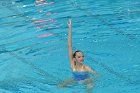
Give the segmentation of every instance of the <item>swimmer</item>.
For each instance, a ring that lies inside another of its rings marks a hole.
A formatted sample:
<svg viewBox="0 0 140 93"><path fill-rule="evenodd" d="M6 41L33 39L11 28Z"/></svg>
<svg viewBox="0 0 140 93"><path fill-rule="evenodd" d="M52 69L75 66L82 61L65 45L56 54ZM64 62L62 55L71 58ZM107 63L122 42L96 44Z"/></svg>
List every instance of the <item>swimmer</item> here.
<svg viewBox="0 0 140 93"><path fill-rule="evenodd" d="M73 77L71 79L64 81L58 85L60 86L58 87L65 87L69 85L69 84L73 84L74 83L79 82L86 85L87 87L87 93L92 93L93 85L92 81L93 77L91 76L95 75L97 76L98 74L88 66L83 63L84 61L84 56L82 51L78 50L73 53L72 50L72 22L70 18L68 24L67 22L69 30L68 31L68 50L70 63L73 75Z"/></svg>

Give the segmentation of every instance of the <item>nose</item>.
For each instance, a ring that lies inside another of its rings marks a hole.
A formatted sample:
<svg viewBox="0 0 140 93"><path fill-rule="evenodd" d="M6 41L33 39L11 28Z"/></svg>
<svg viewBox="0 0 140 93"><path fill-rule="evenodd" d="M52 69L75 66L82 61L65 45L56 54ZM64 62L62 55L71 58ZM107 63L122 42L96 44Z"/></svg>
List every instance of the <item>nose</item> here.
<svg viewBox="0 0 140 93"><path fill-rule="evenodd" d="M82 57L81 60L82 61L85 59Z"/></svg>

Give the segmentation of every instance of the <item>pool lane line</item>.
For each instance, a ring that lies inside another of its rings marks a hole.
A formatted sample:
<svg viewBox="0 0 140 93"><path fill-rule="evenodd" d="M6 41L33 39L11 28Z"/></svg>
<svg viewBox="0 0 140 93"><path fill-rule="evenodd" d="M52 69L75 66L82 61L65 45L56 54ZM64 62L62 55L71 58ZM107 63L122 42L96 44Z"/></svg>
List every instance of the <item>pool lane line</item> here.
<svg viewBox="0 0 140 93"><path fill-rule="evenodd" d="M9 55L11 55L19 60L23 62L24 60L24 64L25 63L29 65L35 69L41 74L42 74L42 73L46 76L50 75L52 77L56 79L55 77L49 74L45 71L37 67L33 64L27 61L23 58L19 56L11 51L9 53L11 54ZM10 6L6 6L7 8L15 13L16 13L20 12L14 9L13 10L11 6L9 7ZM32 22L32 20L30 20L27 16L26 18L24 14L21 16L26 19L29 19L27 20ZM57 77L57 79L58 79L60 80L62 79L60 79ZM61 37L59 35L56 36ZM8 52L9 51L5 50L6 51ZM3 47L4 47L4 46L3 45Z"/></svg>
<svg viewBox="0 0 140 93"><path fill-rule="evenodd" d="M55 79L60 80L62 79L59 79L59 78L52 75L48 73L44 70L39 68L39 67L36 66L32 63L28 61L24 58L11 51L7 53L9 53L9 54L18 60L24 63L29 65L29 66L35 70L36 70L36 72L38 75L45 76L47 80L48 75L50 78L57 80ZM3 49L5 51L7 51L4 46Z"/></svg>
<svg viewBox="0 0 140 93"><path fill-rule="evenodd" d="M112 30L119 34L124 36L124 34L127 38L128 36L128 39L133 40L137 41L136 40L139 42L140 42L135 36L127 32L122 31L119 29L118 31L118 29L113 27L112 25L108 25L110 24L108 23L104 20L103 20L97 16L95 15L93 15L95 14L91 12L87 9L82 8L79 3L79 6L76 1L77 0L73 1L75 0L69 0L72 2L70 2L72 5L73 6L79 10L83 11L83 12L87 14L85 15L92 16L94 18L98 19L101 23L102 24L107 26ZM115 14L114 13L114 15L115 15Z"/></svg>
<svg viewBox="0 0 140 93"><path fill-rule="evenodd" d="M38 36L34 36L32 37L27 38L19 40L17 40L12 42L4 43L6 44L1 44L0 46L2 46L5 45L3 46L14 44L20 42L21 43L23 41L34 39L42 39L37 37L40 37ZM47 38L45 37L44 37L42 38ZM51 39L50 41L52 41ZM46 42L47 42L47 41L46 40Z"/></svg>
<svg viewBox="0 0 140 93"><path fill-rule="evenodd" d="M32 22L33 20L30 20L30 18L29 17L26 17L26 15L24 13L20 13L20 14L25 20L27 19ZM8 7L7 8L12 11L15 12L17 15L19 14L19 11ZM63 38L63 37L57 34L57 35L54 33L53 34L55 34L56 35L56 37L59 37L60 38L60 37ZM16 41L12 43L17 43L18 41ZM47 31L52 33L52 31ZM29 38L27 40L32 38ZM7 45L6 43L5 45ZM10 6L11 7L11 6ZM45 30L45 29L44 29ZM26 39L25 39L26 40ZM11 44L11 43L10 44Z"/></svg>
<svg viewBox="0 0 140 93"><path fill-rule="evenodd" d="M92 61L104 69L111 74L115 75L115 76L120 78L121 79L126 81L131 84L135 84L137 82L133 80L132 80L124 75L123 76L123 72L121 75L118 71L117 73L116 71L109 67L105 64L98 61L94 59L90 56L86 55L88 56L85 56L89 58L87 59Z"/></svg>
<svg viewBox="0 0 140 93"><path fill-rule="evenodd" d="M0 46L5 45L7 45L17 43L19 42L28 40L39 37L39 36L46 34L46 33L43 33L43 34L36 36L31 37L19 40L16 40L16 41L3 44L0 45ZM58 37L60 40L65 39L65 38L60 35L61 34L55 33L52 31L46 29L48 28L42 30L47 30L47 35L48 34L52 34L52 36ZM23 31L22 33L25 32L27 31ZM20 34L20 33L16 33L19 34ZM47 37L42 37L45 38ZM37 38L39 39L41 38ZM49 32L50 33L48 33L48 32Z"/></svg>
<svg viewBox="0 0 140 93"><path fill-rule="evenodd" d="M16 15L19 15L20 14L21 16L20 17L23 17L26 21L28 21L32 23L33 20L32 21L30 17L27 17L24 13L19 13L20 11L13 8L12 6L15 6L11 4L10 6L5 6L8 9L17 14ZM63 37L57 34L56 36L60 38L60 37L63 38ZM52 34L56 34L51 31L50 32L52 32ZM44 28L43 30L45 30ZM49 31L48 31L49 32Z"/></svg>
<svg viewBox="0 0 140 93"><path fill-rule="evenodd" d="M9 52L13 52L22 50L27 48L28 52L26 53L25 54L25 55L29 54L29 52L35 52L39 50L41 51L42 50L47 49L51 49L53 47L48 48L48 46L43 47L39 48L33 49L33 47L41 44L46 44L54 42L54 41L51 40L51 42L45 42L47 41L43 42L36 43L29 45L19 48L11 50L5 50L7 51L3 50L3 47L7 47L2 45L0 46L2 50L0 50L0 54L6 53ZM58 48L56 47L60 45L61 44L56 44L55 47ZM55 41L56 43L56 40Z"/></svg>
<svg viewBox="0 0 140 93"><path fill-rule="evenodd" d="M19 14L19 11L12 8L13 4L12 6L6 6L7 8L8 9L12 11L17 14ZM21 17L22 17L27 20L31 22L33 21L29 19L31 18L26 17L26 15L22 13L21 12ZM22 59L22 56L21 58L17 56L17 55L15 55L12 53L16 58L16 56L19 58L17 59ZM25 63L28 63L26 60ZM58 34L58 36L59 36L59 35ZM11 52L10 51L10 53L11 53ZM24 59L23 58L23 60L24 60ZM32 64L32 66L33 66L33 65Z"/></svg>
<svg viewBox="0 0 140 93"><path fill-rule="evenodd" d="M33 68L38 71L39 74L47 76L50 76L56 79L58 79L58 76L57 78L49 74L45 71L37 67L33 64L27 61L23 58L17 55L11 51L12 52L9 52L9 54L21 61L29 65ZM19 14L19 11L14 9L10 6L11 7L7 6L6 5L7 8L15 13ZM22 15L20 16L24 18L24 19L32 22L32 20L30 20L27 16L26 18L25 14L21 13ZM8 52L9 51L5 50L6 51Z"/></svg>
<svg viewBox="0 0 140 93"><path fill-rule="evenodd" d="M2 49L0 54L4 53L8 53L6 52L10 51L8 52L13 51L17 51L28 48L31 49L35 46L42 44L46 44L54 42L62 41L66 42L64 41L68 39L64 38L60 38L61 36L58 35L58 37L61 39L59 40L52 40L40 42L36 43L32 43L31 45L27 45L16 49L6 51L2 51ZM0 45L0 47L6 47L6 45L13 44L14 43L18 43L16 42L11 42L9 43ZM49 47L42 47L44 48L39 48L36 50L40 49L47 48ZM27 40L29 39L25 39L23 40ZM59 45L58 43L57 45Z"/></svg>

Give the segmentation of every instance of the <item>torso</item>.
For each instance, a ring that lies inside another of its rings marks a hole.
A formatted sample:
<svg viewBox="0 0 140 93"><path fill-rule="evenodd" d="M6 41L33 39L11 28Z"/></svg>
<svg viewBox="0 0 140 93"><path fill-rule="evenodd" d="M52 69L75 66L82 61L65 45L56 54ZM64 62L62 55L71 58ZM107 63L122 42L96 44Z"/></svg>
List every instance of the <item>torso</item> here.
<svg viewBox="0 0 140 93"><path fill-rule="evenodd" d="M72 70L74 71L72 72L85 72L85 70L84 65L79 69L77 69L75 65Z"/></svg>
<svg viewBox="0 0 140 93"><path fill-rule="evenodd" d="M73 78L77 81L85 80L85 79L89 78L90 75L89 74L87 70L86 72L85 65L84 65L80 68L82 69L76 69L76 67L73 67Z"/></svg>

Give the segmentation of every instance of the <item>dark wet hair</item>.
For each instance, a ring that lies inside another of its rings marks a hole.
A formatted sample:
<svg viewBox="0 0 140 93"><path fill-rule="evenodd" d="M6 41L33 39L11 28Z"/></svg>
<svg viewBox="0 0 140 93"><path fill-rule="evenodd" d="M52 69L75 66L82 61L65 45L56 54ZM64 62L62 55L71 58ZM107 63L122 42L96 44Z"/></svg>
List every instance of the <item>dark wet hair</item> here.
<svg viewBox="0 0 140 93"><path fill-rule="evenodd" d="M79 52L83 52L80 50L76 50L73 54L73 58L77 57L76 56L76 53Z"/></svg>

